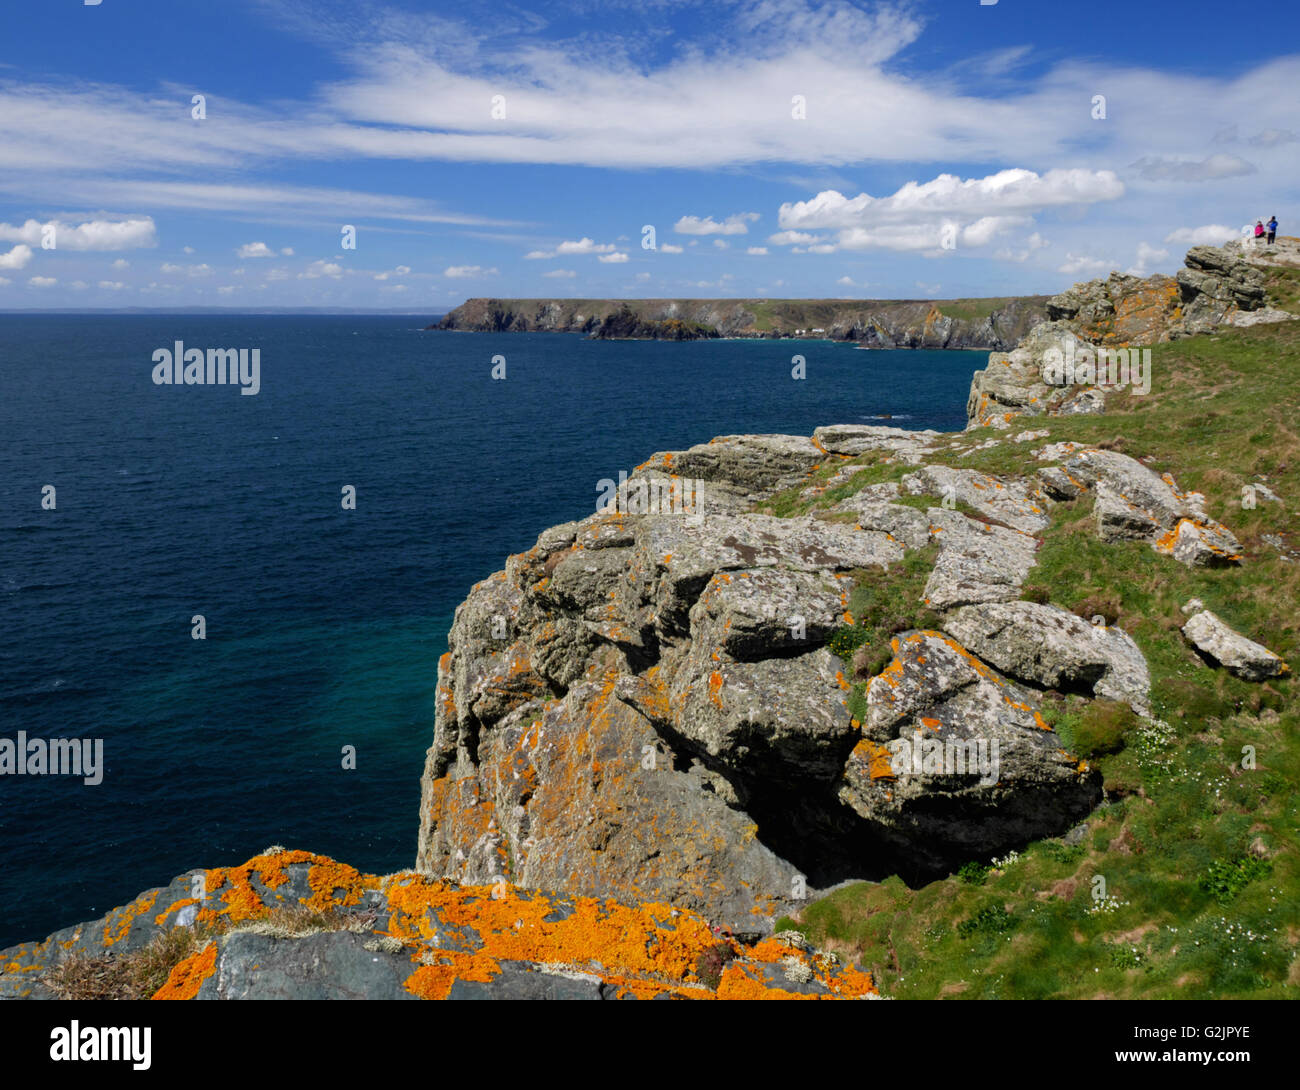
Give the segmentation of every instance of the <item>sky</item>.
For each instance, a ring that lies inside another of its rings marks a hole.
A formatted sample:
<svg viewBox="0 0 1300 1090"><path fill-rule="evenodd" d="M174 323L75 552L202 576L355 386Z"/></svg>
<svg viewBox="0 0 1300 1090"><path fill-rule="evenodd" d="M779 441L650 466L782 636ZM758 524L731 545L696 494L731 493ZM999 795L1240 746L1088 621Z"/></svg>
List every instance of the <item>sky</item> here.
<svg viewBox="0 0 1300 1090"><path fill-rule="evenodd" d="M0 309L211 306L399 308L442 312L472 296L531 297L949 298L1054 292L1115 270L1141 275L1176 271L1188 246L1236 238L1244 226L1277 214L1283 234L1300 234L1300 16L1292 0L1226 5L1199 0L936 0L882 4L802 0L581 0L565 3L387 0L0 0Z"/></svg>

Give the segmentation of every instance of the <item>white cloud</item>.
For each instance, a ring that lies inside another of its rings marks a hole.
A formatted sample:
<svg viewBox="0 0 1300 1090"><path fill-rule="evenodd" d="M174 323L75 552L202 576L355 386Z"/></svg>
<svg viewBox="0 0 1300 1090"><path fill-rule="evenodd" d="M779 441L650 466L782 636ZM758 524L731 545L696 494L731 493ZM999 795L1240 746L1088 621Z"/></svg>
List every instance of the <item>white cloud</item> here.
<svg viewBox="0 0 1300 1090"><path fill-rule="evenodd" d="M1218 246L1240 236L1239 230L1224 225L1210 224L1197 227L1185 227L1179 228L1166 235L1163 242L1190 246L1205 245Z"/></svg>
<svg viewBox="0 0 1300 1090"><path fill-rule="evenodd" d="M1191 182L1222 179L1253 174L1259 172L1256 166L1236 156L1222 153L1210 156L1202 160L1192 160L1173 157L1148 156L1138 160L1131 165L1145 180Z"/></svg>
<svg viewBox="0 0 1300 1090"><path fill-rule="evenodd" d="M0 277L0 287L7 286L13 282L9 278Z"/></svg>
<svg viewBox="0 0 1300 1090"><path fill-rule="evenodd" d="M283 256L294 256L295 252L292 247L285 247L281 249L280 254Z"/></svg>
<svg viewBox="0 0 1300 1090"><path fill-rule="evenodd" d="M181 265L173 263L163 263L160 267L160 271L169 275L183 275L193 278L199 278L209 276L213 271L211 267L205 263L194 265Z"/></svg>
<svg viewBox="0 0 1300 1090"><path fill-rule="evenodd" d="M629 259L628 254L621 251L599 256L597 260L601 263L626 263Z"/></svg>
<svg viewBox="0 0 1300 1090"><path fill-rule="evenodd" d="M237 290L237 286L229 285L225 286L219 286L217 289L218 294L223 295L229 295Z"/></svg>
<svg viewBox="0 0 1300 1090"><path fill-rule="evenodd" d="M818 241L818 236L803 232L787 230L769 236L768 242L774 245L804 245Z"/></svg>
<svg viewBox="0 0 1300 1090"><path fill-rule="evenodd" d="M720 222L716 222L711 217L683 216L674 225L674 231L681 234L694 235L742 235L748 233L748 223L756 221L760 218L758 213L746 212L730 215Z"/></svg>
<svg viewBox="0 0 1300 1090"><path fill-rule="evenodd" d="M659 251L668 254L679 254L684 252L684 248L681 246L669 243L664 243L658 247Z"/></svg>
<svg viewBox="0 0 1300 1090"><path fill-rule="evenodd" d="M1167 259L1169 255L1168 249L1158 249L1141 240L1137 248L1137 256L1135 264L1127 270L1128 275L1145 276L1149 274L1151 264Z"/></svg>
<svg viewBox="0 0 1300 1090"><path fill-rule="evenodd" d="M373 278L378 281L385 281L393 277L398 277L408 275L411 271L410 266L400 265L394 269L375 274Z"/></svg>
<svg viewBox="0 0 1300 1090"><path fill-rule="evenodd" d="M1064 263L1057 268L1059 272L1070 275L1108 272L1115 268L1115 262L1091 258L1083 255L1077 255L1068 251Z"/></svg>
<svg viewBox="0 0 1300 1090"><path fill-rule="evenodd" d="M196 252L194 247L188 245L183 247L183 252L187 255L191 255Z"/></svg>
<svg viewBox="0 0 1300 1090"><path fill-rule="evenodd" d="M298 279L318 279L323 278L340 279L344 271L342 264L318 259L307 266L305 270L298 274Z"/></svg>
<svg viewBox="0 0 1300 1090"><path fill-rule="evenodd" d="M576 277L576 272L564 269L553 269L542 274L544 278L561 279L571 279Z"/></svg>
<svg viewBox="0 0 1300 1090"><path fill-rule="evenodd" d="M236 252L239 259L271 258L275 256L275 252L263 242L257 241L240 246Z"/></svg>
<svg viewBox="0 0 1300 1090"><path fill-rule="evenodd" d="M597 254L613 252L616 248L614 244L595 244L592 239L584 237L577 241L565 241L559 244L555 251L557 255Z"/></svg>
<svg viewBox="0 0 1300 1090"><path fill-rule="evenodd" d="M955 247L979 248L1011 229L1031 223L1033 214L1051 208L1070 208L1119 198L1125 188L1113 172L1078 169L1055 169L1041 175L1026 169L1008 169L982 178L962 179L946 173L925 183L909 182L887 198L862 193L852 199L835 190L825 190L809 200L781 205L777 221L783 230L768 240L775 244L815 245L826 241L808 234L812 230L833 230L840 249L859 250L879 248L902 251L936 251Z"/></svg>
<svg viewBox="0 0 1300 1090"><path fill-rule="evenodd" d="M0 254L0 269L20 270L29 263L33 255L32 249L23 243L14 247L7 253Z"/></svg>
<svg viewBox="0 0 1300 1090"><path fill-rule="evenodd" d="M17 226L0 222L0 241L16 241L39 247L47 236L53 239L55 249L74 251L110 251L151 247L156 245L156 227L151 217L116 221L92 220L73 225L56 219L42 223L32 218Z"/></svg>
<svg viewBox="0 0 1300 1090"><path fill-rule="evenodd" d="M719 238L713 240L714 247L725 250L729 248L729 243L724 240Z"/></svg>
<svg viewBox="0 0 1300 1090"><path fill-rule="evenodd" d="M495 267L486 269L477 265L452 266L445 269L443 275L452 279L475 278L497 275L498 271Z"/></svg>
<svg viewBox="0 0 1300 1090"><path fill-rule="evenodd" d="M651 274L648 272L640 272L636 274L635 279L639 282L647 281L651 279Z"/></svg>
<svg viewBox="0 0 1300 1090"><path fill-rule="evenodd" d="M122 258L120 258L113 261L111 267L116 270L124 270L130 267L130 262Z"/></svg>
<svg viewBox="0 0 1300 1090"><path fill-rule="evenodd" d="M765 255L769 252L766 246L752 246L747 248L746 253L750 255Z"/></svg>
<svg viewBox="0 0 1300 1090"><path fill-rule="evenodd" d="M28 282L31 286L39 288L51 287L58 284L57 278L52 278L36 276L29 278Z"/></svg>
<svg viewBox="0 0 1300 1090"><path fill-rule="evenodd" d="M995 259L1022 263L1027 260L1033 252L1050 246L1050 242L1042 237L1039 232L1033 232L1025 241L1024 249L1017 250L1005 247L996 251L994 255Z"/></svg>
<svg viewBox="0 0 1300 1090"><path fill-rule="evenodd" d="M265 277L266 281L271 282L286 281L289 277L289 271L284 268L272 268L266 272Z"/></svg>
<svg viewBox="0 0 1300 1090"><path fill-rule="evenodd" d="M560 255L568 256L612 253L618 248L613 244L597 244L591 238L584 237L579 240L573 241L563 241L553 250L534 250L524 254L525 260L533 260L550 259Z"/></svg>
<svg viewBox="0 0 1300 1090"><path fill-rule="evenodd" d="M102 289L112 291L117 291L124 290L127 286L124 282L116 281L100 280L98 286Z"/></svg>

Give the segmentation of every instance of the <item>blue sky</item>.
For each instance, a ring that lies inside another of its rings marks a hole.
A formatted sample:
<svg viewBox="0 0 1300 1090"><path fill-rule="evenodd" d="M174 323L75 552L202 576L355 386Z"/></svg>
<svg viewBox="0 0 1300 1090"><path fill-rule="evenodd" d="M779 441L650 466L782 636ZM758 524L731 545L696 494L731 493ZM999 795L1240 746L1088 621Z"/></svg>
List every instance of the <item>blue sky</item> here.
<svg viewBox="0 0 1300 1090"><path fill-rule="evenodd" d="M952 297L1054 291L1110 271L1173 272L1190 244L1221 241L1271 213L1294 235L1300 161L1300 20L1292 3L1245 4L946 0L898 4L783 2L428 3L411 0L48 0L0 7L0 308L221 305L449 308L469 296ZM342 247L343 225L356 227L356 249Z"/></svg>

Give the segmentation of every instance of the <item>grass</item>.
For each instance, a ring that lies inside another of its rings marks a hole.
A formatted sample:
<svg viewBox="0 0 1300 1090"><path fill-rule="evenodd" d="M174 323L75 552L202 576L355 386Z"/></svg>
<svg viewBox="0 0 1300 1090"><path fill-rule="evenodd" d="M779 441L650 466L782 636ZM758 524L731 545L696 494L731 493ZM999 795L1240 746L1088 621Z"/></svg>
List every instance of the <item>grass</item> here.
<svg viewBox="0 0 1300 1090"><path fill-rule="evenodd" d="M911 889L898 878L843 887L782 923L862 963L887 995L916 998L1295 998L1300 992L1300 841L1294 816L1300 803L1300 722L1291 678L1249 684L1203 662L1181 636L1184 603L1195 596L1233 627L1300 665L1300 561L1286 561L1263 535L1300 549L1300 432L1295 407L1300 378L1300 322L1260 326L1155 346L1152 392L1113 394L1103 417L1027 418L1011 430L1048 430L1047 438L971 451L993 432L947 437L948 453L927 459L991 473L1033 475L1040 466L1029 451L1062 439L1111 447L1174 475L1181 490L1203 492L1208 513L1227 525L1243 544L1244 564L1236 569L1191 570L1141 543L1103 544L1094 532L1090 497L1055 506L1023 597L1052 603L1124 628L1143 650L1152 676L1152 710L1167 726L1146 723L1112 705L1069 696L1044 700L1044 712L1068 746L1088 755L1102 774L1107 795L1077 845L1051 839L1027 845L1013 862L972 861L958 874ZM1269 281L1272 299L1300 310L1300 273L1287 270ZM911 469L869 460L844 489L896 478ZM922 620L913 585L922 573L898 568L899 590L886 616L911 598L912 617ZM782 515L815 512L831 494L777 497ZM1262 479L1284 502L1243 504L1243 487ZM868 579L862 593L885 602L895 593ZM855 655L900 619L875 625Z"/></svg>
<svg viewBox="0 0 1300 1090"><path fill-rule="evenodd" d="M60 999L99 1000L148 1000L166 983L174 966L201 950L220 935L250 932L277 938L290 939L343 930L367 934L374 928L374 911L320 910L296 906L275 909L264 917L229 928L224 922L172 927L154 937L148 945L126 954L75 952L42 976L44 981Z"/></svg>

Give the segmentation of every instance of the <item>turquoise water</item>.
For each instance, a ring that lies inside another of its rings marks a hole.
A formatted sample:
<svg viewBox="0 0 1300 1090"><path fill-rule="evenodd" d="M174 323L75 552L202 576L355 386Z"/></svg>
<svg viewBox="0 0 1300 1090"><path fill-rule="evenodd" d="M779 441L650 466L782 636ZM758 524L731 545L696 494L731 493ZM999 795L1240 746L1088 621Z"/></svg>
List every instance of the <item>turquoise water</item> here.
<svg viewBox="0 0 1300 1090"><path fill-rule="evenodd" d="M472 585L532 544L541 529L591 512L600 480L641 463L652 453L739 432L809 433L821 423L886 422L906 427L961 428L971 372L985 363L981 352L863 351L828 342L591 342L576 336L424 333L410 317L0 316L0 736L103 738L106 770L99 786L57 776L0 776L0 947L93 917L186 869L239 862L274 842L331 854L364 869L386 873L414 861L419 775L432 736L434 679L453 611ZM189 346L260 348L262 390L254 397L230 387L154 386L152 352L179 339ZM807 358L807 379L790 379L791 355ZM341 486L356 486L357 510L341 509ZM506 356L506 381L490 379L493 356ZM207 640L191 639L192 615L205 616ZM56 486L56 510L41 510L43 485ZM356 746L356 769L342 768L342 747Z"/></svg>

